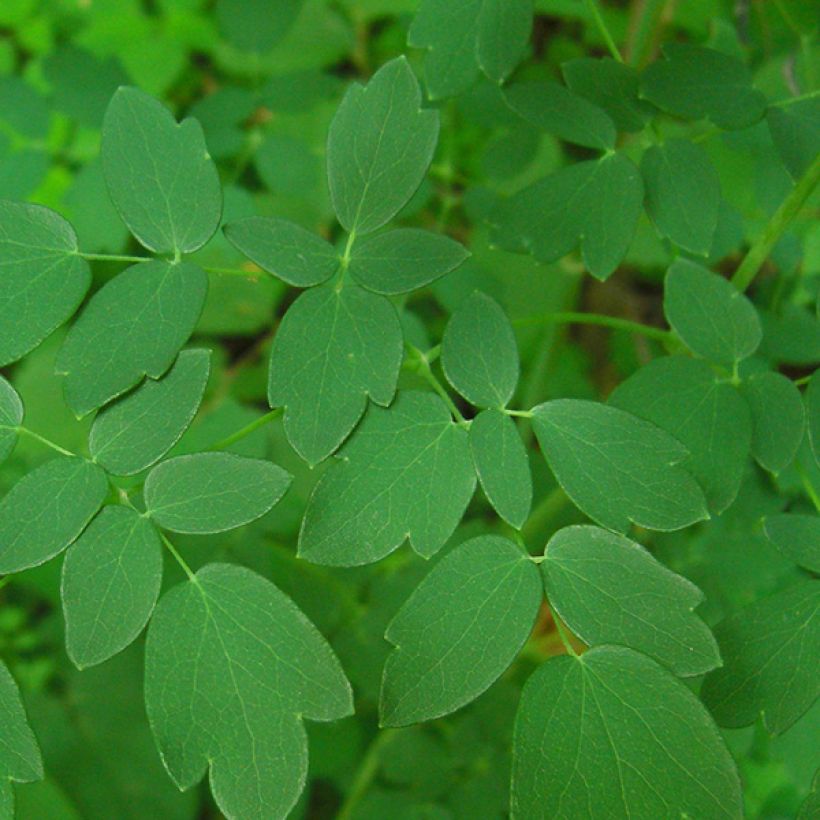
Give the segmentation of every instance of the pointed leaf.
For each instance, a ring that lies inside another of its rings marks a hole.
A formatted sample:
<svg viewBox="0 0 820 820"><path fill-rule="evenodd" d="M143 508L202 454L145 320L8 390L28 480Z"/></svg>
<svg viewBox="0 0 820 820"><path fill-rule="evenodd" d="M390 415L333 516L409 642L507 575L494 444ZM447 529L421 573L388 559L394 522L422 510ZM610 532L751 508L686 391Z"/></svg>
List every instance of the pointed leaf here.
<svg viewBox="0 0 820 820"><path fill-rule="evenodd" d="M332 245L317 235L288 220L271 217L249 217L226 225L224 231L226 238L238 249L261 268L287 283L297 287L308 287L320 284L330 278L339 266L339 257Z"/></svg>
<svg viewBox="0 0 820 820"><path fill-rule="evenodd" d="M82 301L91 283L89 264L78 254L77 237L71 225L55 212L41 206L0 200L0 367L14 362L36 347L52 332L70 317Z"/></svg>
<svg viewBox="0 0 820 820"><path fill-rule="evenodd" d="M420 109L421 97L418 83L404 56L386 63L364 86L355 83L349 88L332 121L328 137L327 157L330 194L337 217L345 229L360 235L368 233L383 225L397 213L418 188L432 159L439 131L437 111Z"/></svg>
<svg viewBox="0 0 820 820"><path fill-rule="evenodd" d="M177 532L188 533L216 533L244 525L266 513L279 501L289 487L292 477L284 470L271 462L220 452L205 452L173 458L163 462L151 470L145 482L146 513L161 527Z"/></svg>
<svg viewBox="0 0 820 820"><path fill-rule="evenodd" d="M531 33L533 17L533 0L482 0L477 29L476 56L479 67L490 80L500 84L510 75L524 55Z"/></svg>
<svg viewBox="0 0 820 820"><path fill-rule="evenodd" d="M359 420L367 405L367 397L384 406L392 402L403 355L403 337L398 317L391 302L347 282L342 289L327 285L303 293L288 310L276 334L271 354L268 389L270 407L285 407L284 425L288 440L301 456L311 464L320 462L337 449Z"/></svg>
<svg viewBox="0 0 820 820"><path fill-rule="evenodd" d="M443 558L419 585L388 626L385 637L395 647L388 657L383 674L380 707L381 725L400 726L436 718L454 711L479 696L507 669L529 637L543 598L543 591L537 568L520 549L507 539L495 536L482 536L465 542Z"/></svg>
<svg viewBox="0 0 820 820"><path fill-rule="evenodd" d="M17 429L22 423L24 416L24 409L21 399L12 385L0 375L0 462L4 461L12 452L16 444L18 436Z"/></svg>
<svg viewBox="0 0 820 820"><path fill-rule="evenodd" d="M73 663L80 669L101 663L128 646L140 633L150 617L159 595L163 565L160 539L153 525L136 511L124 506L106 506L68 550L63 564L61 594L66 625L66 649Z"/></svg>
<svg viewBox="0 0 820 820"><path fill-rule="evenodd" d="M533 426L544 456L562 487L581 510L599 524L615 531L626 532L631 522L647 528L666 531L680 529L708 517L702 492L693 478L680 464L689 454L683 445L656 426L621 410L592 401L564 399L547 402L533 408Z"/></svg>
<svg viewBox="0 0 820 820"><path fill-rule="evenodd" d="M784 555L812 572L820 573L820 516L789 513L769 516L765 518L764 529L767 536Z"/></svg>
<svg viewBox="0 0 820 820"><path fill-rule="evenodd" d="M476 481L466 433L455 424L442 400L430 393L409 391L399 395L388 410L372 406L355 434L340 453L340 458L323 475L310 497L299 537L299 554L308 560L327 565L352 566L375 562L395 550L408 538L414 551L429 558L442 547L459 523L474 490Z"/></svg>
<svg viewBox="0 0 820 820"><path fill-rule="evenodd" d="M111 197L123 220L140 243L156 253L187 253L199 249L216 231L222 213L222 194L217 170L208 152L201 127L196 120L187 119L177 124L170 112L157 100L136 88L120 87L112 99L104 116L101 150L104 172Z"/></svg>
<svg viewBox="0 0 820 820"><path fill-rule="evenodd" d="M267 820L286 817L304 788L307 771L307 740L301 718L324 721L342 718L352 712L351 690L337 659L327 642L288 597L267 581L243 567L212 563L198 572L194 579L174 587L160 600L151 622L147 638L145 692L148 719L167 770L181 790L198 783L209 766L212 793L219 807L228 818Z"/></svg>
<svg viewBox="0 0 820 820"><path fill-rule="evenodd" d="M0 724L3 728L3 740L0 744L0 781L30 782L38 780L44 776L41 754L36 740L28 724L24 708L17 685L4 663L0 662ZM13 805L11 793L8 800L9 808ZM4 807L0 798L0 810Z"/></svg>
<svg viewBox="0 0 820 820"><path fill-rule="evenodd" d="M69 332L57 359L56 371L66 376L64 389L67 403L78 416L83 416L130 389L146 375L156 379L165 373L192 332L202 310L207 290L207 276L198 266L188 263L176 264L158 260L131 266L105 285L95 294Z"/></svg>
<svg viewBox="0 0 820 820"><path fill-rule="evenodd" d="M624 647L606 646L593 649L578 658L563 656L546 661L526 683L516 717L513 747L512 798L511 815L518 820L553 817L582 818L627 817L642 820L677 817L738 819L743 813L740 778L722 737L703 706L683 683L646 656Z"/></svg>
<svg viewBox="0 0 820 820"><path fill-rule="evenodd" d="M172 368L159 380L148 379L132 393L101 411L95 418L89 435L89 446L92 458L109 472L118 475L132 475L154 464L177 442L193 420L202 399L210 369L210 350L195 349L181 352Z"/></svg>
<svg viewBox="0 0 820 820"><path fill-rule="evenodd" d="M101 506L108 491L108 483L105 473L97 466L79 457L58 457L47 462L26 475L12 487L0 502L0 574L14 573L44 563L61 552L75 540Z"/></svg>

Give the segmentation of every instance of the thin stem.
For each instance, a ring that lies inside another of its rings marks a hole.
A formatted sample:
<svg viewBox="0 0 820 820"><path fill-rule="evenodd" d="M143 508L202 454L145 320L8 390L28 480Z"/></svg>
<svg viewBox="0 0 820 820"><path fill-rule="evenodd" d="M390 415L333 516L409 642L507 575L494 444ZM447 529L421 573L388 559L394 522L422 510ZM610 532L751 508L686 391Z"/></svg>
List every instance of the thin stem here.
<svg viewBox="0 0 820 820"><path fill-rule="evenodd" d="M251 434L263 426L281 416L284 410L280 407L272 410L266 414L256 419L232 434L220 440L206 448L208 450L219 450L224 449L230 446Z"/></svg>
<svg viewBox="0 0 820 820"><path fill-rule="evenodd" d="M0 590L2 590L9 582L11 578L11 575L7 575L2 578L0 578Z"/></svg>
<svg viewBox="0 0 820 820"><path fill-rule="evenodd" d="M813 375L814 374L810 374L794 380L793 382L796 387L800 387L804 386L809 383Z"/></svg>
<svg viewBox="0 0 820 820"><path fill-rule="evenodd" d="M160 532L160 536L163 543L184 571L191 582L198 583L196 576L177 550L164 533Z"/></svg>
<svg viewBox="0 0 820 820"><path fill-rule="evenodd" d="M397 735L397 729L384 729L377 735L368 748L357 771L352 784L348 792L345 800L336 816L336 820L348 820L354 810L372 783L378 771L380 760L380 755L384 746Z"/></svg>
<svg viewBox="0 0 820 820"><path fill-rule="evenodd" d="M585 0L585 5L605 43L612 57L619 62L623 62L623 59L617 46L602 16L595 0Z"/></svg>
<svg viewBox="0 0 820 820"><path fill-rule="evenodd" d="M622 318L590 313L566 311L530 316L513 320L513 324L518 326L548 322L571 324L583 324L609 327L613 329L640 334L664 342L671 342L676 338L672 332Z"/></svg>
<svg viewBox="0 0 820 820"><path fill-rule="evenodd" d="M774 107L787 107L800 102L820 96L820 90L814 90L804 94L783 99L783 100L773 102L769 104Z"/></svg>
<svg viewBox="0 0 820 820"><path fill-rule="evenodd" d="M820 497L817 492L812 483L808 473L799 460L795 460L795 467L800 478L806 493L814 505L817 511L820 512Z"/></svg>
<svg viewBox="0 0 820 820"><path fill-rule="evenodd" d="M144 263L154 261L152 257L121 255L101 254L78 252L77 255L86 260L91 261L106 261L117 262Z"/></svg>
<svg viewBox="0 0 820 820"><path fill-rule="evenodd" d="M772 250L797 214L813 192L820 181L820 156L819 154L771 218L761 234L752 245L731 280L733 285L742 293L748 288Z"/></svg>
<svg viewBox="0 0 820 820"><path fill-rule="evenodd" d="M76 453L73 452L64 448L41 435L23 426L19 426L11 429L16 429L18 433L27 435L54 450L66 456L76 456Z"/></svg>
<svg viewBox="0 0 820 820"><path fill-rule="evenodd" d="M506 415L515 417L526 418L532 418L533 416L532 411L513 410L513 409L504 408L503 411Z"/></svg>
<svg viewBox="0 0 820 820"><path fill-rule="evenodd" d="M564 646L570 655L577 658L578 654L575 650L571 643L569 636L559 618L553 610L552 612L553 622Z"/></svg>
<svg viewBox="0 0 820 820"><path fill-rule="evenodd" d="M460 426L468 427L469 424L453 401L448 392L435 375L430 366L429 362L424 354L412 345L407 345L416 358L416 372L430 384L446 405L450 411L453 417Z"/></svg>

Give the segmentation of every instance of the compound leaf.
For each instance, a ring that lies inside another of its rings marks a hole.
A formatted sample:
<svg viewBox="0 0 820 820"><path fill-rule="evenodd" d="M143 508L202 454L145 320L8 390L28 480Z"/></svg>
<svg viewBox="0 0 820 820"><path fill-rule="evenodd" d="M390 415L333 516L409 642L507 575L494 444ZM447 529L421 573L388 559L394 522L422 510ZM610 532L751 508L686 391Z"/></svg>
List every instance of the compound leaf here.
<svg viewBox="0 0 820 820"><path fill-rule="evenodd" d="M146 375L156 379L165 373L192 332L204 305L208 281L203 269L189 263L174 264L166 261L155 260L129 267L101 288L92 298L67 335L56 362L56 371L66 376L64 387L67 403L78 416L83 416L130 389Z"/></svg>
<svg viewBox="0 0 820 820"><path fill-rule="evenodd" d="M224 226L225 237L238 249L261 268L287 283L297 287L309 287L323 283L333 275L339 265L339 257L332 245L314 233L286 220L273 217L261 217L255 216L236 221Z"/></svg>
<svg viewBox="0 0 820 820"><path fill-rule="evenodd" d="M386 406L393 398L403 355L403 335L396 311L390 302L351 283L347 283L341 289L329 284L303 293L288 310L275 336L270 359L268 398L271 407L285 406L284 427L289 441L299 454L312 465L320 462L337 449L358 422L367 405L367 398Z"/></svg>
<svg viewBox="0 0 820 820"><path fill-rule="evenodd" d="M159 595L163 565L160 539L154 526L136 511L126 506L106 506L67 551L63 565L61 593L66 626L66 649L73 663L80 669L103 662L129 645L140 633L150 617Z"/></svg>
<svg viewBox="0 0 820 820"><path fill-rule="evenodd" d="M354 83L347 91L330 125L327 148L328 177L332 204L339 220L345 229L360 235L368 233L383 225L397 213L418 188L432 159L438 136L439 124L437 111L420 109L421 97L418 83L406 59L402 56L387 63L373 75L366 86Z"/></svg>
<svg viewBox="0 0 820 820"><path fill-rule="evenodd" d="M692 474L702 489L712 512L719 513L726 509L736 497L748 462L752 435L752 423L749 410L743 398L735 388L719 379L706 362L684 356L659 357L638 370L614 390L608 400L610 404L654 424L681 442L691 454L681 464Z"/></svg>
<svg viewBox="0 0 820 820"><path fill-rule="evenodd" d="M217 170L208 152L201 127L196 120L187 119L178 124L165 106L141 90L122 86L112 97L103 121L101 152L104 172L111 197L123 220L140 243L153 252L180 254L194 251L206 243L217 229L222 214L222 192Z"/></svg>
<svg viewBox="0 0 820 820"><path fill-rule="evenodd" d="M422 581L388 626L385 637L394 647L385 664L381 690L380 711L382 725L400 726L440 717L470 702L483 692L509 667L531 632L544 595L537 568L515 544L499 536L482 536L467 541L446 555Z"/></svg>
<svg viewBox="0 0 820 820"><path fill-rule="evenodd" d="M108 492L108 481L103 469L81 458L60 456L47 462L26 475L14 485L0 502L0 574L17 572L43 563L61 552L76 539L101 506Z"/></svg>
<svg viewBox="0 0 820 820"><path fill-rule="evenodd" d="M16 390L4 377L0 376L0 462L4 461L11 453L16 445L18 434L17 428L21 425L24 417L24 408L21 400Z"/></svg>
<svg viewBox="0 0 820 820"><path fill-rule="evenodd" d="M706 47L683 43L667 43L662 48L665 59L653 63L645 70L641 79L641 95L662 110L681 117L693 119L707 118L720 128L731 130L746 128L759 121L766 113L766 98L753 87L750 73L741 61L734 57Z"/></svg>
<svg viewBox="0 0 820 820"><path fill-rule="evenodd" d="M668 322L691 351L714 362L731 365L751 355L759 346L762 335L761 326L756 310L750 301L724 278L696 264L680 258L671 265L666 275L664 291L664 312Z"/></svg>
<svg viewBox="0 0 820 820"><path fill-rule="evenodd" d="M644 152L640 166L646 193L646 210L660 235L668 238L679 247L704 257L710 252L718 220L720 205L720 182L716 171L704 149L688 140L670 139L659 145L650 147Z"/></svg>
<svg viewBox="0 0 820 820"><path fill-rule="evenodd" d="M147 513L160 527L180 533L216 533L241 526L258 518L270 510L281 498L289 487L292 477L284 470L271 462L220 452L206 452L176 457L163 462L151 470L145 482L144 490Z"/></svg>
<svg viewBox="0 0 820 820"><path fill-rule="evenodd" d="M210 369L210 351L202 349L182 351L171 369L159 380L148 379L132 393L105 408L95 417L89 436L89 446L92 458L109 472L118 475L132 475L152 465L168 452L189 426L195 415L202 399Z"/></svg>
<svg viewBox="0 0 820 820"><path fill-rule="evenodd" d="M550 540L545 551L545 559L540 565L549 602L574 633L589 645L619 644L642 652L681 676L700 675L720 665L720 658L715 640L707 627L692 611L705 598L700 590L686 579L666 568L640 545L629 539L594 526L572 526L559 530Z"/></svg>
<svg viewBox="0 0 820 820"><path fill-rule="evenodd" d="M674 438L653 424L621 410L592 401L563 399L547 402L533 408L533 426L544 456L562 487L581 510L602 526L625 533L631 522L649 529L668 530L680 529L708 517L704 497L695 480L681 465L688 455L686 448Z"/></svg>
<svg viewBox="0 0 820 820"><path fill-rule="evenodd" d="M478 414L472 421L469 432L469 441L475 467L482 487L490 502L499 515L513 527L520 529L529 515L532 501L532 479L526 450L513 420L506 414L496 409L487 409Z"/></svg>
<svg viewBox="0 0 820 820"><path fill-rule="evenodd" d="M13 781L25 783L41 779L44 775L42 759L36 739L28 724L25 711L17 685L4 663L0 661L0 722L3 728L3 741L0 745L0 783ZM0 811L8 806L12 812L1 816L13 817L13 795L9 787L6 795L0 794Z"/></svg>
<svg viewBox="0 0 820 820"><path fill-rule="evenodd" d="M178 787L185 790L199 781L210 766L210 785L217 804L227 817L263 820L286 817L304 787L307 771L307 740L301 718L324 721L345 717L352 712L351 690L341 666L327 642L290 599L269 582L244 567L210 563L191 580L172 588L159 602L149 627L146 651L145 697L149 721L167 770Z"/></svg>
<svg viewBox="0 0 820 820"><path fill-rule="evenodd" d="M91 283L89 264L79 255L76 235L70 224L56 213L42 206L0 200L0 367L19 359L38 345L73 314L83 299Z"/></svg>
<svg viewBox="0 0 820 820"><path fill-rule="evenodd" d="M820 574L820 516L788 513L769 516L764 521L764 531L771 542L785 555L810 571Z"/></svg>
<svg viewBox="0 0 820 820"><path fill-rule="evenodd" d="M356 433L340 452L340 458L324 473L309 499L299 538L299 554L310 561L328 565L351 566L375 562L395 550L408 538L414 550L424 557L430 557L442 547L457 526L474 491L476 479L465 431L455 424L442 400L430 393L409 391L400 394L388 410L372 406Z"/></svg>
<svg viewBox="0 0 820 820"><path fill-rule="evenodd" d="M563 656L547 660L525 684L517 714L514 729L511 813L514 818L570 817L575 818L626 817L644 820L665 817L741 818L743 811L740 778L720 733L703 706L683 683L648 657L625 647L601 646L590 650L578 658Z"/></svg>
<svg viewBox="0 0 820 820"><path fill-rule="evenodd" d="M720 726L735 728L751 725L761 714L768 731L774 734L782 733L810 708L820 693L820 679L813 664L807 661L820 656L820 583L816 580L805 580L749 605L719 623L714 630L723 660L723 667L710 673L704 681L700 695Z"/></svg>
<svg viewBox="0 0 820 820"><path fill-rule="evenodd" d="M390 295L405 293L425 286L458 267L469 256L469 252L459 243L446 236L424 230L409 228L401 228L365 238L353 246L349 269L350 273L360 285L376 293Z"/></svg>

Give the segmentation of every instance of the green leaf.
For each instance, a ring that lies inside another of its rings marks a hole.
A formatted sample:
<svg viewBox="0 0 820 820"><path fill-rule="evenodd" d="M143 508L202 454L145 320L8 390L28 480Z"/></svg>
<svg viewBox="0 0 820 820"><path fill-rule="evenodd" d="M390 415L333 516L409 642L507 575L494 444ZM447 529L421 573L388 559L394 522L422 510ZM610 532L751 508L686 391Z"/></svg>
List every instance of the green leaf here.
<svg viewBox="0 0 820 820"><path fill-rule="evenodd" d="M531 633L544 594L537 568L521 550L509 540L496 536L483 536L469 540L446 555L424 579L389 624L384 637L395 646L384 667L380 704L381 724L388 726L401 726L436 718L454 711L478 697L509 667Z"/></svg>
<svg viewBox="0 0 820 820"><path fill-rule="evenodd" d="M271 354L268 387L268 399L271 407L285 406L284 427L289 441L299 454L312 465L320 462L337 449L361 418L369 399L386 406L393 398L403 355L403 336L396 311L390 302L347 282L341 289L329 284L303 293L288 310L275 336Z"/></svg>
<svg viewBox="0 0 820 820"><path fill-rule="evenodd" d="M594 277L604 280L616 269L626 254L633 237L643 202L643 187L639 171L629 159L617 152L596 160L580 162L561 169L517 193L498 207L491 220L495 224L497 241L508 250L531 253L542 262L554 262L580 246L584 263Z"/></svg>
<svg viewBox="0 0 820 820"><path fill-rule="evenodd" d="M777 372L761 372L753 375L742 383L741 390L750 408L753 426L752 431L752 454L761 466L773 473L777 474L792 462L803 439L806 425L806 416L800 392L791 380Z"/></svg>
<svg viewBox="0 0 820 820"><path fill-rule="evenodd" d="M437 111L420 109L421 97L417 80L403 55L387 63L373 75L366 87L355 83L349 88L330 125L327 149L328 177L333 206L339 220L345 229L360 235L371 232L391 219L410 198L419 186L430 164L437 141L439 128Z"/></svg>
<svg viewBox="0 0 820 820"><path fill-rule="evenodd" d="M12 487L0 502L0 575L16 572L44 563L61 552L76 539L101 506L108 492L108 483L105 473L97 466L81 458L60 456L47 462L26 475Z"/></svg>
<svg viewBox="0 0 820 820"><path fill-rule="evenodd" d="M304 0L278 0L274 8L267 0L218 0L214 13L219 27L229 42L241 50L261 54L267 53L286 36L304 6Z"/></svg>
<svg viewBox="0 0 820 820"><path fill-rule="evenodd" d="M85 296L92 280L88 263L78 255L77 237L71 225L56 213L42 206L0 200L0 367L19 359L38 345L73 314Z"/></svg>
<svg viewBox="0 0 820 820"><path fill-rule="evenodd" d="M766 98L753 87L750 73L741 61L734 57L712 49L687 43L667 43L662 48L665 59L653 63L644 72L641 79L641 95L667 113L690 119L708 118L718 127L728 130L743 129L759 121L766 112Z"/></svg>
<svg viewBox="0 0 820 820"><path fill-rule="evenodd" d="M636 132L642 130L651 114L651 106L640 100L638 95L639 87L638 72L632 67L608 57L600 58L583 57L563 63L561 69L565 82L572 91L584 97L607 112L619 131Z"/></svg>
<svg viewBox="0 0 820 820"><path fill-rule="evenodd" d="M136 511L126 506L106 506L68 550L63 564L61 594L66 626L66 649L73 663L80 669L101 663L127 647L140 633L150 617L159 595L163 565L160 539L153 525Z"/></svg>
<svg viewBox="0 0 820 820"><path fill-rule="evenodd" d="M207 290L207 276L198 266L188 263L177 264L156 260L131 266L97 291L69 332L57 358L56 371L66 376L64 387L67 403L78 416L83 416L130 389L146 375L156 379L165 373L192 332L202 310Z"/></svg>
<svg viewBox="0 0 820 820"><path fill-rule="evenodd" d="M24 409L21 399L12 385L0 375L0 462L4 461L12 452L16 444L18 436L17 428L21 425L24 417Z"/></svg>
<svg viewBox="0 0 820 820"><path fill-rule="evenodd" d="M723 667L706 676L700 695L720 726L735 728L751 725L762 715L766 727L771 734L781 734L812 706L820 693L820 678L812 661L820 657L820 583L816 580L805 580L747 606L718 624L714 630L723 660Z"/></svg>
<svg viewBox="0 0 820 820"><path fill-rule="evenodd" d="M649 529L669 531L683 528L708 517L703 494L694 479L681 465L688 455L687 449L674 438L656 426L621 410L592 401L563 399L544 403L533 408L533 426L544 456L560 484L577 506L592 519L603 526L619 532L626 532L631 522Z"/></svg>
<svg viewBox="0 0 820 820"><path fill-rule="evenodd" d="M478 18L476 50L477 63L486 76L500 85L511 74L524 55L531 33L533 17L533 0L483 0Z"/></svg>
<svg viewBox="0 0 820 820"><path fill-rule="evenodd" d="M527 121L568 142L603 151L614 150L617 135L614 124L608 114L602 109L558 83L551 81L534 81L514 84L504 91L504 96L508 105Z"/></svg>
<svg viewBox="0 0 820 820"><path fill-rule="evenodd" d="M492 298L476 290L459 307L448 322L442 342L441 359L443 370L450 384L471 403L480 407L504 407L511 399L517 385L519 374L519 358L513 329L504 311Z"/></svg>
<svg viewBox="0 0 820 820"><path fill-rule="evenodd" d="M722 737L702 705L683 683L645 656L624 647L606 646L590 650L578 658L563 656L546 661L526 683L516 717L513 747L512 798L511 815L516 818L578 818L627 817L642 820L677 817L738 819L743 813L740 779Z"/></svg>
<svg viewBox="0 0 820 820"><path fill-rule="evenodd" d="M157 100L137 88L121 87L112 98L103 121L101 152L105 176L112 199L123 220L140 243L153 252L180 254L194 251L206 243L217 229L222 213L222 194L217 170L208 153L202 129L197 121L188 118L178 125L170 112Z"/></svg>
<svg viewBox="0 0 820 820"><path fill-rule="evenodd" d="M669 570L640 545L624 537L593 526L569 526L558 531L549 541L541 567L549 603L576 635L589 645L619 644L644 653L680 676L700 675L720 665L720 658L715 640L708 628L692 611L704 600L703 593L685 578Z"/></svg>
<svg viewBox="0 0 820 820"><path fill-rule="evenodd" d="M239 250L263 269L289 284L299 287L308 287L320 284L330 278L339 266L339 257L332 245L322 238L294 223L273 217L249 217L226 225L224 231L226 238Z"/></svg>
<svg viewBox="0 0 820 820"><path fill-rule="evenodd" d="M646 209L659 234L684 249L702 256L709 255L717 225L721 198L719 177L704 148L687 140L671 139L660 145L652 146L644 152L640 165L646 194Z"/></svg>
<svg viewBox="0 0 820 820"><path fill-rule="evenodd" d="M805 393L806 411L809 439L816 463L820 466L820 370L816 370L810 380Z"/></svg>
<svg viewBox="0 0 820 820"><path fill-rule="evenodd" d="M146 649L145 695L148 718L166 768L179 789L187 789L199 781L210 766L210 785L217 804L227 817L267 820L286 817L304 788L307 771L307 741L302 719L326 721L345 717L353 712L350 686L331 647L293 602L272 584L245 568L212 563L198 572L193 580L174 587L160 601L150 624Z"/></svg>
<svg viewBox="0 0 820 820"><path fill-rule="evenodd" d="M683 356L655 358L617 387L609 397L608 403L654 424L681 442L691 455L680 463L697 481L704 493L710 510L718 514L726 509L736 497L747 466L752 436L752 423L749 410L743 398L734 387L719 379L706 362Z"/></svg>
<svg viewBox="0 0 820 820"><path fill-rule="evenodd" d="M23 783L39 780L44 776L42 759L37 742L28 724L25 711L17 685L4 663L0 662L0 723L3 728L3 740L0 744L0 784L12 781ZM5 808L13 809L13 795L9 787L7 795L0 795L0 811ZM13 812L2 817L13 817Z"/></svg>
<svg viewBox="0 0 820 820"><path fill-rule="evenodd" d="M812 572L820 573L820 516L789 513L767 516L764 522L764 530L767 536L781 553Z"/></svg>
<svg viewBox="0 0 820 820"><path fill-rule="evenodd" d="M478 414L472 421L469 432L469 441L475 467L482 487L490 502L501 517L516 529L520 529L529 516L532 498L532 479L526 450L513 420L507 414L495 409L487 409Z"/></svg>
<svg viewBox="0 0 820 820"><path fill-rule="evenodd" d="M664 312L668 322L690 350L705 358L718 363L731 365L751 355L760 344L762 333L759 319L753 304L725 279L696 264L680 258L673 263L667 272L664 289Z"/></svg>
<svg viewBox="0 0 820 820"><path fill-rule="evenodd" d="M176 443L191 423L200 405L210 371L210 351L201 349L182 351L171 368L160 380L147 379L132 393L103 409L95 418L89 436L89 446L92 458L109 472L118 475L132 475L154 464Z"/></svg>
<svg viewBox="0 0 820 820"><path fill-rule="evenodd" d="M372 563L394 551L408 538L413 549L424 557L430 557L442 547L460 521L475 488L475 477L466 432L455 424L442 400L430 393L410 391L400 394L389 409L371 407L356 433L339 454L340 458L325 472L312 493L305 513L299 540L299 555L319 564L350 566Z"/></svg>
<svg viewBox="0 0 820 820"><path fill-rule="evenodd" d="M789 104L787 108L775 105L768 108L766 117L770 133L775 146L787 170L794 180L799 180L805 173L820 151L820 97L815 96Z"/></svg>
<svg viewBox="0 0 820 820"><path fill-rule="evenodd" d="M241 526L258 518L270 510L282 497L293 479L286 471L271 462L220 452L205 452L173 458L163 462L151 470L145 482L144 493L147 513L159 526L176 532L189 533L216 533Z"/></svg>
<svg viewBox="0 0 820 820"><path fill-rule="evenodd" d="M353 246L349 269L350 273L360 285L376 293L394 295L408 292L425 286L458 267L470 254L462 245L446 236L419 229L401 228L365 238Z"/></svg>

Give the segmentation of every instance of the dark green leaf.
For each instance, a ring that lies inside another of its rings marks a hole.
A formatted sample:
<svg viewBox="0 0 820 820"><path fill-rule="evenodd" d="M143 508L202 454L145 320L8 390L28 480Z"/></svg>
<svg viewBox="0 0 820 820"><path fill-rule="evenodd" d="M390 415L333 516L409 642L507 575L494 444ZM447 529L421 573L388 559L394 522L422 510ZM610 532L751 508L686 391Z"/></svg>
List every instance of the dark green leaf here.
<svg viewBox="0 0 820 820"><path fill-rule="evenodd" d="M275 6L271 6L269 0L217 0L215 11L216 20L226 39L239 49L259 54L268 52L283 39L293 25L304 4L304 0L277 0Z"/></svg>
<svg viewBox="0 0 820 820"><path fill-rule="evenodd" d="M789 513L769 516L765 518L764 527L766 535L784 555L812 572L820 573L820 516Z"/></svg>
<svg viewBox="0 0 820 820"><path fill-rule="evenodd" d="M42 759L37 742L28 724L24 708L17 685L4 663L0 662L0 723L3 728L3 740L0 744L0 783L13 781L23 783L38 780L44 776ZM9 785L5 795L0 794L0 812L7 808L8 813L2 812L2 817L13 817L13 796Z"/></svg>
<svg viewBox="0 0 820 820"><path fill-rule="evenodd" d="M806 414L809 438L815 460L820 466L820 370L816 370L809 382L808 386L805 392Z"/></svg>
<svg viewBox="0 0 820 820"><path fill-rule="evenodd" d="M770 106L767 111L767 122L772 139L783 162L793 179L797 180L802 177L816 157L820 154L820 97L816 96L792 103L788 107Z"/></svg>
<svg viewBox="0 0 820 820"><path fill-rule="evenodd" d="M527 47L532 27L533 11L533 0L482 0L481 9L478 18L476 52L477 63L486 76L491 80L500 84L511 74L521 59Z"/></svg>
<svg viewBox="0 0 820 820"><path fill-rule="evenodd" d="M22 423L24 415L24 409L21 399L12 385L0 375L0 462L4 461L11 453L16 444L18 435L17 429Z"/></svg>

